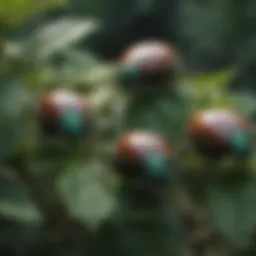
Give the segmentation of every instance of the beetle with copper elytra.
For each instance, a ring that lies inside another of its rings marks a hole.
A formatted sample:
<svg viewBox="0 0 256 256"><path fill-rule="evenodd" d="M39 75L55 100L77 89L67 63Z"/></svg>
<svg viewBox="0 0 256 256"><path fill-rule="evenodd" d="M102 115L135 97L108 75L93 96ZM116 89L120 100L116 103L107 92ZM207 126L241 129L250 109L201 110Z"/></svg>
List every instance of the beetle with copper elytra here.
<svg viewBox="0 0 256 256"><path fill-rule="evenodd" d="M178 71L180 63L179 56L176 49L171 45L167 43L159 41L146 41L133 45L127 49L121 57L120 62L121 68L120 79L120 83L126 87L134 87L134 85L145 86L163 85L167 82L173 80L175 75Z"/></svg>
<svg viewBox="0 0 256 256"><path fill-rule="evenodd" d="M54 135L77 137L82 137L86 136L91 133L92 125L92 116L88 104L84 98L78 94L72 91L61 89L49 92L43 95L39 103L38 118L40 125L44 134L56 136Z"/></svg>
<svg viewBox="0 0 256 256"><path fill-rule="evenodd" d="M228 155L247 156L251 152L252 148L252 143L249 123L243 116L230 109L206 109L208 110L199 111L194 114L190 120L189 125L189 136L193 144L196 148L200 152L205 155L212 156L223 156Z"/></svg>

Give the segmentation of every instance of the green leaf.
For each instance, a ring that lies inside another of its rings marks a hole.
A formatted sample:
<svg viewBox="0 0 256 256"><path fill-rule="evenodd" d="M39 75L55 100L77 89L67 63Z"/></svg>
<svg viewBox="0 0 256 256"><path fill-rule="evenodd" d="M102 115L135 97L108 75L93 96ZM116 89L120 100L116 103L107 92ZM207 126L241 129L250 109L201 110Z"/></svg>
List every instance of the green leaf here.
<svg viewBox="0 0 256 256"><path fill-rule="evenodd" d="M35 206L27 191L25 187L19 184L12 183L2 179L0 182L0 213L5 216L12 219L27 222L33 223L37 223L42 221L42 217Z"/></svg>
<svg viewBox="0 0 256 256"><path fill-rule="evenodd" d="M255 212L256 210L256 200L255 196L256 192L256 179L249 179L245 182L237 185L233 184L218 185L216 184L207 186L206 191L206 205L213 223L214 227L220 231L227 241L231 243L234 247L241 246L245 247L249 240L251 234L254 230L256 226Z"/></svg>
<svg viewBox="0 0 256 256"><path fill-rule="evenodd" d="M193 93L192 93L195 98L195 108L216 107L227 107L232 105L232 103L228 91L227 93L227 88L232 79L234 74L232 70L228 69L210 74L197 74L193 77L191 77L191 82L193 86Z"/></svg>
<svg viewBox="0 0 256 256"><path fill-rule="evenodd" d="M25 0L11 0L9 1L1 1L0 6L0 20L4 22L4 23L8 25L15 26L20 25L28 20L40 12L57 7L57 6L61 6L67 3L66 0L47 0L43 1Z"/></svg>
<svg viewBox="0 0 256 256"><path fill-rule="evenodd" d="M107 190L102 182L101 175L106 171L103 166L96 163L81 163L74 163L66 173L62 176L58 182L58 186L61 194L72 214L73 215L78 218L85 223L91 228L96 228L99 224L105 217L111 211L115 204L115 197Z"/></svg>
<svg viewBox="0 0 256 256"><path fill-rule="evenodd" d="M256 104L255 96L245 93L241 93L237 94L233 94L230 96L232 101L233 106L248 118L251 119L252 119L255 114Z"/></svg>
<svg viewBox="0 0 256 256"><path fill-rule="evenodd" d="M232 80L234 75L234 71L231 69L226 69L228 70L223 70L216 72L212 73L208 73L196 74L195 77L192 78L193 82L193 84L197 87L198 87L199 92L201 90L205 90L217 88L219 90L227 89L231 80Z"/></svg>
<svg viewBox="0 0 256 256"><path fill-rule="evenodd" d="M24 122L24 110L26 106L28 98L28 94L26 90L23 89L22 84L20 80L6 77L8 78L2 80L0 91L0 113L1 117L0 130L0 138L1 142L0 151L0 158L1 160L14 154L21 143L23 136L24 138L25 126L26 122Z"/></svg>
<svg viewBox="0 0 256 256"><path fill-rule="evenodd" d="M173 92L168 91L163 95L158 95L156 94L149 98L145 97L138 101L130 102L130 105L128 106L125 118L126 122L124 124L125 129L130 130L137 129L153 131L158 133L169 142L170 142L173 148L181 144L184 138L186 132L186 128L187 120L189 116L191 111L191 107L189 99L180 95L174 95Z"/></svg>

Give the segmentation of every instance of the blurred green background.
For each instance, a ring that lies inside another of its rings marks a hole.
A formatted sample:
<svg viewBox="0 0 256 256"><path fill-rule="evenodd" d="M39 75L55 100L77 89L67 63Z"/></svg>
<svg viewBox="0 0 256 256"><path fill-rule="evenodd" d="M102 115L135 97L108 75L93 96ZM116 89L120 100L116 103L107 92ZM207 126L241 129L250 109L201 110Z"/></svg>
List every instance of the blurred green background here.
<svg viewBox="0 0 256 256"><path fill-rule="evenodd" d="M197 99L194 107L219 106L234 106L256 123L255 83L256 55L256 1L221 0L107 0L74 0L70 1L60 0L3 0L0 4L0 106L0 160L0 254L4 256L15 255L20 256L35 255L85 255L84 248L79 248L81 236L61 237L63 233L77 234L80 229L85 232L84 224L91 230L98 226L103 217L107 215L115 203L116 177L111 175L104 162L112 148L114 141L122 129L116 124L119 111L126 99L122 97L114 102L108 95L116 96L114 87L117 65L116 60L128 46L137 41L154 38L169 41L177 45L182 53L186 67L187 76L180 79L181 84L186 84L185 91ZM62 146L61 150L38 137L34 116L37 103L41 94L47 90L61 85L66 88L72 88L88 96L95 105L102 129L100 133L85 146L77 145L77 151L70 153L70 145ZM18 169L24 169L23 162L15 156L25 154L28 159L30 172L33 177L24 176L25 184L17 177ZM182 103L174 103L169 106L171 115ZM237 242L242 239L241 235L231 239ZM45 227L45 220L49 221L51 228ZM44 195L37 199L37 190ZM236 233L227 227L229 234ZM28 192L32 190L33 200ZM247 211L255 213L254 208ZM256 219L252 213L250 219ZM56 227L52 222L60 223ZM71 247L65 240L71 241ZM47 198L51 201L42 203ZM220 215L227 211L222 209ZM186 118L181 114L178 118ZM71 223L65 227L66 222Z"/></svg>

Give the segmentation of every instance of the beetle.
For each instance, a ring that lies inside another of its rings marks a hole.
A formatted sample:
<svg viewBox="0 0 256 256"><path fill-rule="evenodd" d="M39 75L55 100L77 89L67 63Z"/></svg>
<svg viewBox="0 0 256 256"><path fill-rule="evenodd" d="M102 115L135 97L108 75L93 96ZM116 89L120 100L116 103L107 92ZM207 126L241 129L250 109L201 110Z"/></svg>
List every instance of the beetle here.
<svg viewBox="0 0 256 256"><path fill-rule="evenodd" d="M117 143L115 155L115 161L118 172L120 176L126 179L141 179L150 177L158 179L165 178L167 174L170 160L172 155L172 151L168 145L161 136L153 132L141 131L133 131L125 134L121 137Z"/></svg>
<svg viewBox="0 0 256 256"><path fill-rule="evenodd" d="M193 144L197 150L201 153L205 155L218 157L223 156L231 155L244 156L248 155L252 149L252 141L250 135L250 126L247 120L242 115L231 109L218 108L216 109L208 109L196 112L191 118L189 122L188 134Z"/></svg>
<svg viewBox="0 0 256 256"><path fill-rule="evenodd" d="M92 128L92 117L88 102L81 96L75 92L64 89L59 89L48 92L42 96L39 103L38 114L38 119L41 127L44 134L51 135L56 135L76 137L81 137L85 136L89 134Z"/></svg>
<svg viewBox="0 0 256 256"><path fill-rule="evenodd" d="M120 59L121 70L120 75L120 80L122 85L129 87L134 87L134 85L147 86L153 86L161 84L164 85L169 81L173 80L176 73L180 64L179 56L175 47L165 42L151 40L153 41L146 41L140 42L129 47L123 54Z"/></svg>
<svg viewBox="0 0 256 256"><path fill-rule="evenodd" d="M116 161L115 168L120 177L120 189L117 195L117 206L110 216L103 222L97 233L98 242L100 250L100 255L105 256L116 254L121 255L183 255L182 253L186 244L186 237L183 226L174 210L169 205L169 198L170 189L169 185L174 184L176 179L172 179L175 169L171 161L174 156L174 152L161 136L156 133L145 130L134 130L123 134L117 142L114 154Z"/></svg>

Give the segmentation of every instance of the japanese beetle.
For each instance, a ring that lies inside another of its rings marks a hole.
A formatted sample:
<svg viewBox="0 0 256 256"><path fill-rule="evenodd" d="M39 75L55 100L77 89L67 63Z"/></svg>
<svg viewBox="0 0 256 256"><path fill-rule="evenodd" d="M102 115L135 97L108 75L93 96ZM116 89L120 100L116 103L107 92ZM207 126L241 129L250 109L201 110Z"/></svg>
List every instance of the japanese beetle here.
<svg viewBox="0 0 256 256"><path fill-rule="evenodd" d="M125 179L138 180L144 180L149 179L162 181L168 178L170 160L172 156L172 151L164 140L157 134L151 132L141 131L136 131L132 132L128 132L121 137L117 143L115 155L115 160L116 168L121 177Z"/></svg>
<svg viewBox="0 0 256 256"><path fill-rule="evenodd" d="M121 65L120 79L120 83L125 87L144 86L148 87L149 86L166 85L169 81L173 81L178 68L179 58L177 52L174 47L165 42L157 41L146 41L133 45L127 49L121 57L120 63Z"/></svg>
<svg viewBox="0 0 256 256"><path fill-rule="evenodd" d="M192 142L195 147L200 153L204 155L220 157L220 156L233 155L242 156L247 155L251 152L252 148L252 141L250 136L250 132L249 125L246 119L241 115L232 110L226 109L206 109L208 110L197 111L192 117L189 122L189 136Z"/></svg>
<svg viewBox="0 0 256 256"><path fill-rule="evenodd" d="M40 100L38 114L38 119L41 127L44 134L49 135L57 135L71 137L78 137L78 138L86 136L91 132L92 126L92 119L88 104L84 98L74 92L67 90L59 89L46 93Z"/></svg>

